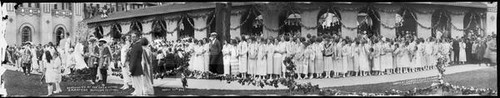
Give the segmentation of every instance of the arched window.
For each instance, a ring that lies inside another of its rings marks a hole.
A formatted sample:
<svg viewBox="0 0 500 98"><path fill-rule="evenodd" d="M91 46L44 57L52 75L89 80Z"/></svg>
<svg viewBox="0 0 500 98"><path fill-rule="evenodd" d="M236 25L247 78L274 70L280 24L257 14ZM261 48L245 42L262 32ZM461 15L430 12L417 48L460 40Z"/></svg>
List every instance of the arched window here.
<svg viewBox="0 0 500 98"><path fill-rule="evenodd" d="M158 39L166 37L166 23L165 21L161 19L156 19L158 20L153 21L152 27L152 31L151 32L153 35L153 39Z"/></svg>
<svg viewBox="0 0 500 98"><path fill-rule="evenodd" d="M326 34L331 35L336 34L340 35L341 29L341 21L340 23L341 17L340 13L337 9L331 8L321 9L317 17L318 21L318 32L317 34L318 36Z"/></svg>
<svg viewBox="0 0 500 98"><path fill-rule="evenodd" d="M56 42L55 42L58 47L60 43L59 44L60 40L62 40L64 38L65 34L64 32L65 32L64 28L60 27L59 26L56 30L55 34L56 38Z"/></svg>
<svg viewBox="0 0 500 98"><path fill-rule="evenodd" d="M142 24L138 21L132 21L131 24L130 29L131 31L134 30L142 33L143 27L142 29Z"/></svg>
<svg viewBox="0 0 500 98"><path fill-rule="evenodd" d="M116 39L120 39L122 35L121 34L122 30L121 26L117 23L114 23L111 27L111 29L109 33L107 34L109 35L113 38Z"/></svg>
<svg viewBox="0 0 500 98"><path fill-rule="evenodd" d="M465 29L465 35L463 36L480 36L481 34L479 33L481 26L481 21L480 17L477 13L473 11L469 11L464 17L463 28Z"/></svg>
<svg viewBox="0 0 500 98"><path fill-rule="evenodd" d="M357 18L358 22L358 34L364 35L365 34L369 37L373 36L374 35L380 35L380 17L379 13L372 8L371 7L367 7L359 11Z"/></svg>
<svg viewBox="0 0 500 98"><path fill-rule="evenodd" d="M240 20L241 23L243 23L240 30L242 36L243 35L252 35L261 36L259 35L263 34L262 24L263 20L261 13L256 10L252 9L250 9L245 12L247 13L244 13Z"/></svg>
<svg viewBox="0 0 500 98"><path fill-rule="evenodd" d="M417 17L415 13L409 9L407 8L403 8L399 10L396 15L396 36L399 37L410 35L411 36L417 36L417 25L418 25L416 21Z"/></svg>
<svg viewBox="0 0 500 98"><path fill-rule="evenodd" d="M22 31L21 32L21 36L22 42L31 41L32 41L32 36L31 38L32 30L30 27L26 26L21 29Z"/></svg>
<svg viewBox="0 0 500 98"><path fill-rule="evenodd" d="M206 34L208 39L209 35L210 37L210 33L215 32L216 32L216 26L217 24L215 23L217 15L216 17L215 13L211 13L207 19L206 24L208 24L206 25L210 27L207 28L207 34Z"/></svg>
<svg viewBox="0 0 500 98"><path fill-rule="evenodd" d="M181 21L178 22L178 38L190 37L194 37L194 29L192 25L196 25L194 24L194 20L191 18L186 16L182 18Z"/></svg>
<svg viewBox="0 0 500 98"><path fill-rule="evenodd" d="M301 19L301 15L298 13L291 10L286 10L288 11L284 11L280 16L279 21L280 19L279 24L280 28L279 29L279 35L286 35L291 36L300 35L301 33L301 24L300 26Z"/></svg>
<svg viewBox="0 0 500 98"><path fill-rule="evenodd" d="M94 37L98 39L103 38L103 27L102 26L98 26L95 28Z"/></svg>
<svg viewBox="0 0 500 98"><path fill-rule="evenodd" d="M449 14L443 9L436 9L432 15L432 20L431 18L432 24L431 22L432 29L431 36L435 38L451 38L451 19Z"/></svg>

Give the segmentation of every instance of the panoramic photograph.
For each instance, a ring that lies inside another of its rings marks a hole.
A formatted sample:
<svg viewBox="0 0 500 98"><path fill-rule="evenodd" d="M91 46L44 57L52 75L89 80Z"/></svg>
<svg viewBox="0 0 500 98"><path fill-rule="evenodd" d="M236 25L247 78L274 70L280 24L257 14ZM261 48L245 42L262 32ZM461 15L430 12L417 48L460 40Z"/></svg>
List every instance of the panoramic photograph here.
<svg viewBox="0 0 500 98"><path fill-rule="evenodd" d="M497 73L497 1L485 2L312 2L217 2L213 1L201 2L32 2L10 2L0 1L0 63L0 97L121 97L204 96L351 96L368 97L391 96L498 96Z"/></svg>

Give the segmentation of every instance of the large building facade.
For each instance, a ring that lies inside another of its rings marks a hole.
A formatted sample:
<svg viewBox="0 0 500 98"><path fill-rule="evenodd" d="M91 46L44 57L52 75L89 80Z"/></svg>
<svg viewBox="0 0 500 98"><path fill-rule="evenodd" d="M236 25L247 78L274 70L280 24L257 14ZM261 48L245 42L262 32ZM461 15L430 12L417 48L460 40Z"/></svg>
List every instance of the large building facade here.
<svg viewBox="0 0 500 98"><path fill-rule="evenodd" d="M7 21L7 25L5 37L9 45L19 45L23 42L29 41L35 44L46 44L50 42L56 43L63 38L65 33L69 33L71 38L75 38L75 36L79 36L81 34L75 34L77 31L79 22L87 18L93 18L92 14L96 15L102 12L102 10L107 9L108 13L115 12L125 11L129 10L145 8L163 4L163 3L114 3L98 2L100 3L24 3L20 4L18 9L14 9L15 3L4 3L6 8L8 17Z"/></svg>
<svg viewBox="0 0 500 98"><path fill-rule="evenodd" d="M357 34L367 32L374 35L380 35L390 38L411 34L423 38L441 36L451 38L462 37L470 35L478 35L482 36L496 33L496 27L491 27L497 23L490 22L490 15L495 21L497 16L491 16L493 11L488 9L496 9L496 1L493 7L491 3L481 2L376 2L371 3L353 2L324 2L320 3L312 2L297 2L293 3L281 2L265 2L261 3L247 2L232 2L230 10L230 18L224 21L230 21L230 28L229 37L234 38L243 35L260 35L266 37L275 37L279 35L291 35L304 36L309 35L318 36L324 33L336 33L344 37L346 36L355 37ZM168 40L176 40L187 36L199 39L206 38L210 32L215 32L214 27L221 24L214 23L216 17L221 17L216 13L216 3L201 3L192 2L183 4L163 5L156 7L146 8L121 12L111 13L106 17L95 17L88 20L89 29L94 29L94 34L103 35L109 35L113 33L126 34L132 30L142 31L146 38L153 40L159 38L165 38ZM331 25L324 25L327 19L329 23ZM326 18L323 16L330 17L335 18Z"/></svg>

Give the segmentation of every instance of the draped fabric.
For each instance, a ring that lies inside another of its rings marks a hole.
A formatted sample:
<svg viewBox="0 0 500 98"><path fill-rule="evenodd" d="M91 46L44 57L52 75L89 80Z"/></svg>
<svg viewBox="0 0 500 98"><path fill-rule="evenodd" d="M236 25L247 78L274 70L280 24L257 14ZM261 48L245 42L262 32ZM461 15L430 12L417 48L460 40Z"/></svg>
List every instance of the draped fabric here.
<svg viewBox="0 0 500 98"><path fill-rule="evenodd" d="M122 30L120 25L116 24L112 26L110 32L107 34L110 35L112 38L117 39L121 38L122 34L121 33Z"/></svg>

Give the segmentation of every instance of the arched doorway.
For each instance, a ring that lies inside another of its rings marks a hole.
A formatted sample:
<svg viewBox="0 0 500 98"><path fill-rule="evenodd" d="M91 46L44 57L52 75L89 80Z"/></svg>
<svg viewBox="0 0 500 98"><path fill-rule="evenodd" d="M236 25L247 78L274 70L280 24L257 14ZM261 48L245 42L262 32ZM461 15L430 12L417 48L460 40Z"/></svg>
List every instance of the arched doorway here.
<svg viewBox="0 0 500 98"><path fill-rule="evenodd" d="M59 46L60 42L60 40L62 40L64 38L65 34L64 35L65 30L61 27L58 27L56 30L55 34L56 38L55 36L56 39L55 40L56 46Z"/></svg>
<svg viewBox="0 0 500 98"><path fill-rule="evenodd" d="M365 35L365 34L369 37L371 37L375 35L380 35L380 16L378 12L374 10L375 9L370 6L364 8L360 11L358 13L357 19L359 24L358 27L358 34Z"/></svg>
<svg viewBox="0 0 500 98"><path fill-rule="evenodd" d="M336 34L340 36L341 32L341 21L340 23L341 17L340 12L335 8L328 8L324 9L321 9L317 17L318 24L317 35L331 35Z"/></svg>
<svg viewBox="0 0 500 98"><path fill-rule="evenodd" d="M431 36L435 38L451 38L451 19L449 14L446 10L442 9L436 9L432 15L432 17L431 22L432 20L431 27L432 27Z"/></svg>
<svg viewBox="0 0 500 98"><path fill-rule="evenodd" d="M31 38L32 33L32 29L30 27L26 26L24 26L21 30L21 42L23 42L23 43L28 41L32 41L32 36Z"/></svg>
<svg viewBox="0 0 500 98"><path fill-rule="evenodd" d="M93 34L95 38L99 39L103 38L103 27L101 26L97 26L95 29Z"/></svg>
<svg viewBox="0 0 500 98"><path fill-rule="evenodd" d="M240 20L240 23L243 23L240 30L242 36L243 35L252 35L259 36L263 34L263 26L262 24L263 20L261 13L253 9L248 9L246 13L244 13Z"/></svg>
<svg viewBox="0 0 500 98"><path fill-rule="evenodd" d="M108 32L109 37L110 35L112 39L113 37L114 40L119 39L121 38L122 34L121 35L122 30L121 26L117 23L113 24L109 33Z"/></svg>
<svg viewBox="0 0 500 98"><path fill-rule="evenodd" d="M166 23L165 21L161 19L156 19L158 20L153 21L152 27L152 31L151 32L153 35L153 39L161 39L166 37Z"/></svg>
<svg viewBox="0 0 500 98"><path fill-rule="evenodd" d="M464 17L463 28L465 29L464 34L465 32L464 36L470 37L475 36L480 36L481 34L479 32L481 27L480 23L481 23L480 15L472 10L468 12Z"/></svg>
<svg viewBox="0 0 500 98"><path fill-rule="evenodd" d="M300 26L301 21L301 17L300 13L291 10L287 10L280 14L279 19L279 31L278 35L293 36L297 35L301 35L301 24Z"/></svg>
<svg viewBox="0 0 500 98"><path fill-rule="evenodd" d="M215 20L216 22L216 17L217 17L214 12L212 12L207 19L206 23L208 27L207 30L207 35L206 33L207 37L206 35L207 39L210 35L210 33L215 32L216 32L216 25Z"/></svg>
<svg viewBox="0 0 500 98"><path fill-rule="evenodd" d="M418 25L416 21L417 17L415 13L409 9L407 8L402 8L397 12L396 17L396 37L404 37L408 35L413 36L417 36L417 25Z"/></svg>
<svg viewBox="0 0 500 98"><path fill-rule="evenodd" d="M186 37L194 37L194 30L193 26L196 25L192 23L194 23L194 20L192 18L185 16L181 19L182 20L178 22L178 27L179 25L178 30L179 28L178 35L178 39Z"/></svg>

